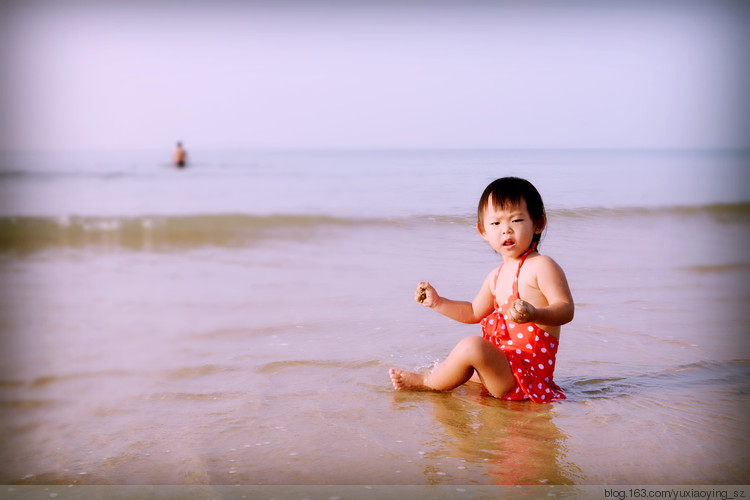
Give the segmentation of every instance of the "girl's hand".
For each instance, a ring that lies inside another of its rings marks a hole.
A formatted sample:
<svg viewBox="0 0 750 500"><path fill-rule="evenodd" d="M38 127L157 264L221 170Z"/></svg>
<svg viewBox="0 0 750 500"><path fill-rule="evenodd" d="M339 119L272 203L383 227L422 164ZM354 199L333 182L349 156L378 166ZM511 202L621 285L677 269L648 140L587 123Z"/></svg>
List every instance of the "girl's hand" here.
<svg viewBox="0 0 750 500"><path fill-rule="evenodd" d="M431 308L435 306L440 298L437 293L435 289L427 282L420 282L417 287L415 294L415 300L425 306Z"/></svg>
<svg viewBox="0 0 750 500"><path fill-rule="evenodd" d="M529 303L521 299L518 299L511 304L507 312L508 319L513 322L519 324L532 322L536 316L536 308Z"/></svg>

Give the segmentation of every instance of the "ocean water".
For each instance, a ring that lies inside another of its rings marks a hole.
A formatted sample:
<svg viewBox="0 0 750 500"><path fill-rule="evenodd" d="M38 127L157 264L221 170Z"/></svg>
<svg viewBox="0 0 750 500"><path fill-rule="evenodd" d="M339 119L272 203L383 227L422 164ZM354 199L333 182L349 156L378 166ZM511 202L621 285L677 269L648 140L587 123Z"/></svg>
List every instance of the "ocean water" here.
<svg viewBox="0 0 750 500"><path fill-rule="evenodd" d="M750 155L746 152L511 151L190 151L191 164L182 171L168 165L169 152L4 153L0 158L0 465L0 483L79 485L137 484L266 485L749 484L747 417L750 411L750 356L748 352L750 259L746 250L750 220ZM428 371L464 336L481 333L478 325L459 325L413 302L415 283L428 279L443 296L471 300L498 258L475 231L476 203L487 182L504 175L523 175L537 186L547 204L549 223L540 248L564 267L577 305L575 321L563 327L555 377L569 399L548 405L493 400L474 385L446 393L400 393L391 389L388 368Z"/></svg>

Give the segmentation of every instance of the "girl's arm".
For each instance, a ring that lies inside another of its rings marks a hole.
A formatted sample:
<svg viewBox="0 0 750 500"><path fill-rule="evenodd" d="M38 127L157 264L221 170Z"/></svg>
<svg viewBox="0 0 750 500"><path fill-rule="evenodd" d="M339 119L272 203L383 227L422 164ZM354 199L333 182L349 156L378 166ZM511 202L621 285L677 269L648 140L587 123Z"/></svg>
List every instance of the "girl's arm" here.
<svg viewBox="0 0 750 500"><path fill-rule="evenodd" d="M547 301L548 305L544 307L535 307L527 301L519 300L513 303L508 312L509 319L517 323L533 322L537 324L552 326L560 326L573 320L575 307L573 299L564 272L560 266L550 258L546 257L542 259L538 259L537 282L540 291Z"/></svg>
<svg viewBox="0 0 750 500"><path fill-rule="evenodd" d="M478 323L485 317L493 311L493 294L492 285L494 281L494 271L488 275L473 302L463 301L456 301L439 296L435 289L428 283L420 283L415 294L415 299L424 305L450 318L463 323ZM423 291L424 299L420 301L419 298Z"/></svg>

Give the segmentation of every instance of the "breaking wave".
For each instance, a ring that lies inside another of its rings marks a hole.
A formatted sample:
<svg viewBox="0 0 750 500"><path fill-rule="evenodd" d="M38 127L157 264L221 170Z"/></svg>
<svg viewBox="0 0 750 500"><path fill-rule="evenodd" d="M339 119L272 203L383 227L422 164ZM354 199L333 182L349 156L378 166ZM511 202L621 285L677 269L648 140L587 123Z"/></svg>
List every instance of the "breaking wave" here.
<svg viewBox="0 0 750 500"><path fill-rule="evenodd" d="M257 215L247 214L199 214L195 215L86 216L41 217L33 216L0 216L0 252L17 252L24 253L53 248L81 248L89 246L107 246L138 250L165 250L209 246L238 247L250 245L271 239L304 239L336 229L373 226L401 228L417 225L475 225L475 214L451 215L416 215L399 217L359 218L330 215L290 214ZM550 210L549 215L557 218L590 219L662 216L666 217L706 215L728 222L750 223L750 203L697 206L609 208L602 207Z"/></svg>

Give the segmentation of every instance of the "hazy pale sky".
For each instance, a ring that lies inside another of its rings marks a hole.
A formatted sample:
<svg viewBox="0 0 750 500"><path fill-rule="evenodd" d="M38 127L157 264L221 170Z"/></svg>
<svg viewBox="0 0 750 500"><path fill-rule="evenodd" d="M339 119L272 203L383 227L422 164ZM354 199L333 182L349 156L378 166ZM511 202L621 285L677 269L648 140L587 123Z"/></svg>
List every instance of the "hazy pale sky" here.
<svg viewBox="0 0 750 500"><path fill-rule="evenodd" d="M0 92L0 148L169 148L179 138L190 148L231 147L393 148L733 148L750 146L748 8L741 2L722 1L534 2L449 1L271 2L105 2L37 1L4 3L0 10L0 54L3 70Z"/></svg>

